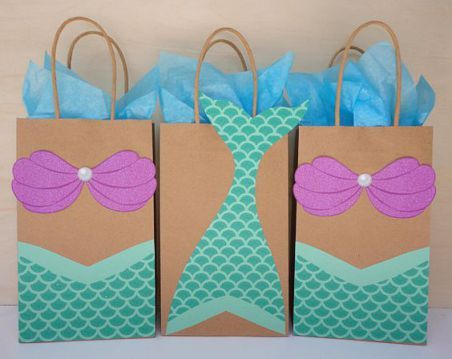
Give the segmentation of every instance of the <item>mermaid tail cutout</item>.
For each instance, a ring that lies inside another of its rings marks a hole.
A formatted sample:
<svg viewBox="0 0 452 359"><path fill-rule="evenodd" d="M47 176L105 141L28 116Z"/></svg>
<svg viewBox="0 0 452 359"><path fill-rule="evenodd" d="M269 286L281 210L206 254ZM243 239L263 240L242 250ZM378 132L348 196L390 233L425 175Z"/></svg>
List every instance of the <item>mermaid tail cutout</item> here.
<svg viewBox="0 0 452 359"><path fill-rule="evenodd" d="M306 104L296 108L272 108L251 119L242 109L227 101L213 100L203 95L201 101L206 113L215 129L232 153L234 161L234 179L225 200L192 254L179 280L172 302L168 319L167 334L171 334L200 323L224 312L228 312L280 334L285 334L286 328L284 303L280 280L271 251L267 243L258 216L256 202L256 177L261 159L271 146L295 128L306 110Z"/></svg>

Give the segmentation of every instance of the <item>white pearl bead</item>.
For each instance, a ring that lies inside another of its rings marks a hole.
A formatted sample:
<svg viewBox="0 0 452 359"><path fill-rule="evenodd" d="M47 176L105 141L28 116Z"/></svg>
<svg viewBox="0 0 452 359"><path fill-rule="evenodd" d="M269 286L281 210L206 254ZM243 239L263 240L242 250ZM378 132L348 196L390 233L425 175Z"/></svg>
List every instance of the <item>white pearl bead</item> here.
<svg viewBox="0 0 452 359"><path fill-rule="evenodd" d="M77 174L79 179L84 182L85 182L89 181L92 177L92 171L90 168L86 167L83 167L79 169Z"/></svg>
<svg viewBox="0 0 452 359"><path fill-rule="evenodd" d="M366 187L370 186L372 182L372 178L371 175L365 173L360 175L359 176L357 180L358 184L362 187Z"/></svg>

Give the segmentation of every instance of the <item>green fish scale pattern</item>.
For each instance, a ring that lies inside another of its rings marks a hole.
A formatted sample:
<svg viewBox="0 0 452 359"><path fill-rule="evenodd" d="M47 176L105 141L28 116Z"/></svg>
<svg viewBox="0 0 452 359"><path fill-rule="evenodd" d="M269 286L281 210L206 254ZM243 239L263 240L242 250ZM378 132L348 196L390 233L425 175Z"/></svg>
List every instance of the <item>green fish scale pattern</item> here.
<svg viewBox="0 0 452 359"><path fill-rule="evenodd" d="M217 132L232 152L235 166L233 182L225 200L216 216L201 239L191 256L180 278L172 303L168 320L170 321L191 309L218 298L230 296L261 308L280 320L285 320L283 296L279 277L272 254L266 241L257 213L255 194L256 176L260 161L268 149L297 125L299 119L304 111L284 108L277 108L266 111L257 117L251 118L240 109L228 102L210 100L202 99L205 110Z"/></svg>
<svg viewBox="0 0 452 359"><path fill-rule="evenodd" d="M352 339L376 341L420 344L426 342L428 302L428 286L429 262L426 261L392 278L371 284L360 286L349 283L324 271L298 254L296 260L296 276L294 306L294 334L298 335Z"/></svg>
<svg viewBox="0 0 452 359"><path fill-rule="evenodd" d="M19 338L21 342L36 342L146 337L155 335L155 297L154 274L154 253L139 261L128 268L103 280L87 284L69 279L52 272L20 255L18 264L19 282Z"/></svg>

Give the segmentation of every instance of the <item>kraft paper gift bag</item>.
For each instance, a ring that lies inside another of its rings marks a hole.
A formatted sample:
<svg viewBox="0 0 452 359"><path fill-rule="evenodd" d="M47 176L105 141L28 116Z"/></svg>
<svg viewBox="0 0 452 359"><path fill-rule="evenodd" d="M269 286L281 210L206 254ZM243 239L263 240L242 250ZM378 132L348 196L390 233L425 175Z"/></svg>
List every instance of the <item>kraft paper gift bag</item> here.
<svg viewBox="0 0 452 359"><path fill-rule="evenodd" d="M20 342L34 342L141 337L154 336L155 330L154 234L154 193L157 185L153 154L153 125L151 121L115 120L116 76L116 62L111 42L102 27L91 19L77 17L66 20L56 32L52 49L52 72L55 119L17 119L17 159L13 169L12 189L18 200L18 222L19 336ZM110 120L105 121L89 119L60 119L60 97L57 89L56 50L60 35L66 25L75 21L85 21L97 27L107 43L113 66L113 81Z"/></svg>
<svg viewBox="0 0 452 359"><path fill-rule="evenodd" d="M246 336L286 336L288 329L289 213L289 152L287 134L295 127L305 111L305 105L295 108L270 108L257 115L258 81L253 55L244 37L234 29L222 28L214 32L206 41L199 57L194 90L195 123L162 123L160 129L160 184L161 323L163 335ZM199 81L202 63L214 37L221 32L227 32L237 36L246 50L253 76L253 117L249 116L243 109L226 100L214 99L199 93ZM200 104L211 124L200 123Z"/></svg>
<svg viewBox="0 0 452 359"><path fill-rule="evenodd" d="M336 95L335 126L325 127L299 127L298 163L293 190L297 202L294 307L294 334L300 335L404 343L425 343L427 331L430 218L429 207L435 196L435 174L432 168L432 127L399 126L402 85L400 50L396 35L385 23L372 21L359 26L349 38L341 64ZM391 36L396 54L397 86L393 127L340 127L341 114L340 109L342 85L346 60L353 40L360 31L371 25L382 26Z"/></svg>

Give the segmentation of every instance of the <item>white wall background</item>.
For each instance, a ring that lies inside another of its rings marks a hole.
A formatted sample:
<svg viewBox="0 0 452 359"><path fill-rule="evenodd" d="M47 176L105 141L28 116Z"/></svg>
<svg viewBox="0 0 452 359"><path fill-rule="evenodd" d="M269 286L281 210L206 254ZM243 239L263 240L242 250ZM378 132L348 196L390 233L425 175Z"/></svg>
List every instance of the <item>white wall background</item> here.
<svg viewBox="0 0 452 359"><path fill-rule="evenodd" d="M250 40L259 67L267 65L291 49L296 55L294 70L317 71L325 68L332 53L343 44L350 32L359 24L371 19L381 19L392 25L399 37L403 59L415 77L423 73L437 92L437 105L428 123L435 127L434 165L438 174L438 194L432 213L431 305L437 307L452 307L452 106L450 99L452 92L452 0L446 0L253 0L226 0L222 1L204 0L64 0L0 0L0 304L16 304L16 202L10 190L11 167L15 159L15 118L25 116L21 98L22 82L29 60L41 63L45 50L50 50L52 38L57 27L66 18L78 15L88 16L100 22L121 45L128 60L132 85L157 61L160 50L177 52L184 55L197 56L204 39L216 28L229 25L238 29ZM96 84L109 89L110 77L107 51L100 39L85 39L76 51L73 63L75 69ZM217 47L208 58L225 69L239 70L239 63L226 47ZM380 30L370 30L358 38L356 44L365 47L385 36ZM70 39L87 26L72 26L63 37L59 59L63 59Z"/></svg>

